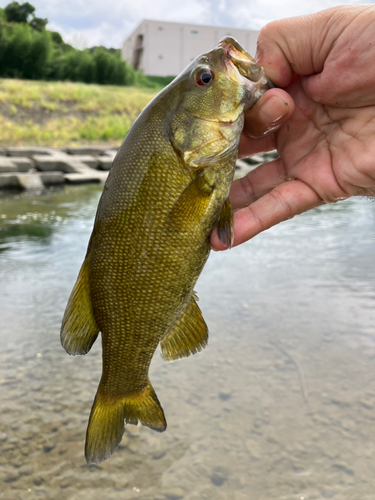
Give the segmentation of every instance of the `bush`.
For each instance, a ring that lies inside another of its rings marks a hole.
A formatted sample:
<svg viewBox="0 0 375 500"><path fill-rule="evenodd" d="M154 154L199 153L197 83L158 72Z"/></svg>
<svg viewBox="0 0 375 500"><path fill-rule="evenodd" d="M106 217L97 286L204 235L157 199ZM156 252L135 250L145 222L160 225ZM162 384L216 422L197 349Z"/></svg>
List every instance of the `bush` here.
<svg viewBox="0 0 375 500"><path fill-rule="evenodd" d="M121 85L125 83L125 67L124 62L112 55L103 48L100 48L94 52L92 56L95 64L97 79L97 83L102 84L114 84Z"/></svg>
<svg viewBox="0 0 375 500"><path fill-rule="evenodd" d="M0 76L13 78L42 79L47 77L48 65L52 55L52 41L49 32L45 30L41 32L33 30L29 25L20 23L9 27L3 24L0 25Z"/></svg>
<svg viewBox="0 0 375 500"><path fill-rule="evenodd" d="M59 54L55 52L54 56L51 61L48 72L48 79L53 80L67 80L76 82L81 81L87 83L94 83L96 80L96 70L94 62L91 56L85 51L80 51L72 49L70 50Z"/></svg>
<svg viewBox="0 0 375 500"><path fill-rule="evenodd" d="M147 77L126 64L121 58L119 49L108 49L104 47L95 47L81 51L64 42L61 36L58 32L46 30L45 26L49 20L36 17L34 13L35 9L30 3L26 2L22 4L13 1L0 11L0 77L27 79L40 79L55 80L116 85L129 85L157 89L169 83L173 78Z"/></svg>

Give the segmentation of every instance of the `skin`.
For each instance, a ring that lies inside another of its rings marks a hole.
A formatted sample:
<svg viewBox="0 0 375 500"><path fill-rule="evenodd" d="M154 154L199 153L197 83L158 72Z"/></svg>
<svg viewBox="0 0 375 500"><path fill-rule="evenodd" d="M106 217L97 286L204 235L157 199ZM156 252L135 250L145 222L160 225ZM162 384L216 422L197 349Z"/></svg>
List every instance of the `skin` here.
<svg viewBox="0 0 375 500"><path fill-rule="evenodd" d="M249 156L276 148L281 158L260 166L232 184L230 198L234 210L234 246L241 244L263 231L289 218L325 203L331 203L354 196L375 196L375 64L375 43L373 37L375 22L375 7L371 5L362 6L344 6L325 10L312 15L272 22L262 29L259 36L256 59L278 88L267 91L252 109L245 113L245 125L239 149L239 156ZM210 238L214 250L226 250L214 231Z"/></svg>

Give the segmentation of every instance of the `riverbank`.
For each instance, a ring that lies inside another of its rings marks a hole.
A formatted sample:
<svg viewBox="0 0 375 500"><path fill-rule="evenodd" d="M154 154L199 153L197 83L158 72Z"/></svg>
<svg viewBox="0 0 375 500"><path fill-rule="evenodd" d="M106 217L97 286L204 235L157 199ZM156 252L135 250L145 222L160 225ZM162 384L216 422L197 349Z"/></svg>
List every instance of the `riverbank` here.
<svg viewBox="0 0 375 500"><path fill-rule="evenodd" d="M66 82L53 82L10 79L0 79L0 146L23 146L36 145L50 147L63 147L94 143L113 146L118 148L134 120L151 99L155 96L158 90L141 88Z"/></svg>
<svg viewBox="0 0 375 500"><path fill-rule="evenodd" d="M0 148L0 190L24 190L41 191L48 187L69 184L104 183L107 177L118 148L107 145L101 146L81 146L58 149L43 147L16 147ZM251 169L262 163L269 161L275 157L275 151L256 156L247 160L237 160L236 169L237 176L243 176Z"/></svg>
<svg viewBox="0 0 375 500"><path fill-rule="evenodd" d="M0 190L7 190L11 189L40 191L48 187L66 184L101 183L105 182L117 150L108 146L83 146L73 148L57 149L38 147L12 147L0 149Z"/></svg>
<svg viewBox="0 0 375 500"><path fill-rule="evenodd" d="M65 82L52 82L9 79L0 79L0 190L32 190L41 191L48 187L66 184L103 183L106 179L116 153L134 120L158 91L149 89ZM245 175L249 169L274 158L275 153L267 153L246 161L238 160L236 171L238 176Z"/></svg>

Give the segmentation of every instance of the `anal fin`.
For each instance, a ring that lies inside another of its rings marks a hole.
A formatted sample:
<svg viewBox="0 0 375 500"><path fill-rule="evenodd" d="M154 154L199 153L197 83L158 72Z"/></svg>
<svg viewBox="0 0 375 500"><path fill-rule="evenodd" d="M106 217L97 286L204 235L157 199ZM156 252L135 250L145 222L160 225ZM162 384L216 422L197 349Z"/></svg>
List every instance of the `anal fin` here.
<svg viewBox="0 0 375 500"><path fill-rule="evenodd" d="M217 224L217 228L218 236L220 240L227 248L232 248L234 236L233 231L233 212L231 204L229 198L227 198L221 210L219 218Z"/></svg>
<svg viewBox="0 0 375 500"><path fill-rule="evenodd" d="M201 312L193 294L190 301L181 316L176 322L166 336L161 340L160 345L164 361L172 361L198 353L207 345L208 337L208 329Z"/></svg>
<svg viewBox="0 0 375 500"><path fill-rule="evenodd" d="M69 299L63 318L61 330L61 341L62 345L68 353L73 355L80 354L86 354L90 349L98 336L99 330L94 317L89 287L88 262L86 258L80 271L76 282Z"/></svg>

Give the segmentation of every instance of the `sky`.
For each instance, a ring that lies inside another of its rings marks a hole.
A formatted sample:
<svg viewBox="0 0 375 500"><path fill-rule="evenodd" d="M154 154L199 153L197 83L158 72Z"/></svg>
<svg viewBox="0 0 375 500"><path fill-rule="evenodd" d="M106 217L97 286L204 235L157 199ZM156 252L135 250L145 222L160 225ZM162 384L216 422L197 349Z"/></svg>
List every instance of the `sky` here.
<svg viewBox="0 0 375 500"><path fill-rule="evenodd" d="M299 0L253 0L249 1L233 0L111 0L28 0L36 9L36 16L49 19L48 29L57 31L61 33L65 41L80 49L96 45L120 48L124 40L142 19L150 19L211 25L247 29L259 29L270 21L287 17L308 14L331 7L344 4L354 4L375 3L375 0L371 1L361 0L357 1L313 0L306 2ZM0 7L5 7L11 0L0 0ZM22 4L24 0L17 0Z"/></svg>

